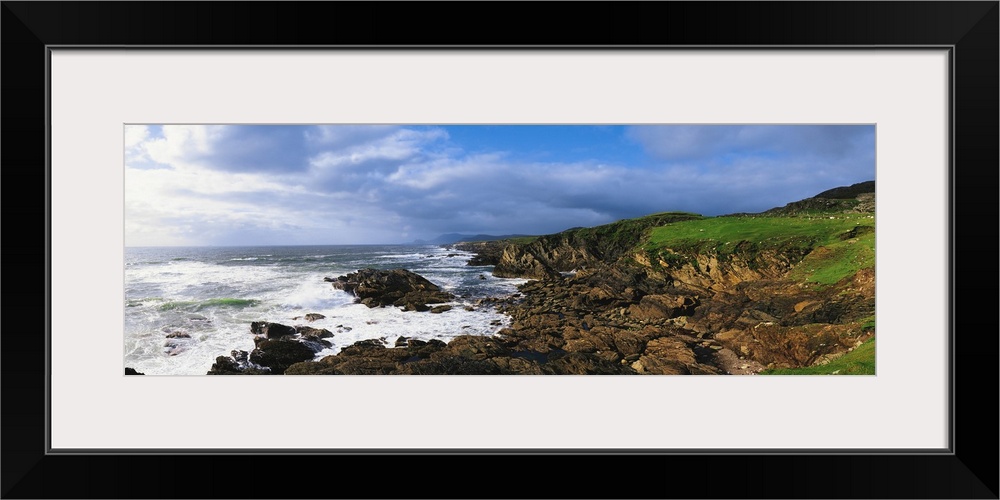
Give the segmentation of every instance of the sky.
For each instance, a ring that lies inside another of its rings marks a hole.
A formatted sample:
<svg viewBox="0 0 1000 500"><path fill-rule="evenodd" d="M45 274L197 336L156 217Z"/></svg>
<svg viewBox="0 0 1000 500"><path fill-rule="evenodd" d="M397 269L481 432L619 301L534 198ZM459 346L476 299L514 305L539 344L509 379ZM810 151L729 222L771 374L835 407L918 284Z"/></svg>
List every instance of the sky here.
<svg viewBox="0 0 1000 500"><path fill-rule="evenodd" d="M593 226L662 211L688 211L710 216L739 212L758 212L812 196L830 188L875 179L875 126L867 125L428 125L126 125L124 129L125 194L125 237L127 246L209 246L408 243L448 233L481 234L549 234L573 227Z"/></svg>

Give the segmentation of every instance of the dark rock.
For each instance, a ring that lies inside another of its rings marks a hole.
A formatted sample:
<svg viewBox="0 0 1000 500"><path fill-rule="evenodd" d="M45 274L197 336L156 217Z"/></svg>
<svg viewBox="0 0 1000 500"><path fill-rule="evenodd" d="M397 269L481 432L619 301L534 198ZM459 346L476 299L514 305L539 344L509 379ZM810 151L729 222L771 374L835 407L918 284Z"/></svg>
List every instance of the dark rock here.
<svg viewBox="0 0 1000 500"><path fill-rule="evenodd" d="M256 365L249 361L249 352L241 350L233 350L230 357L222 356L217 357L215 362L211 368L207 373L209 375L267 375L276 374L268 368ZM268 341L263 337L257 337L262 341Z"/></svg>
<svg viewBox="0 0 1000 500"><path fill-rule="evenodd" d="M207 373L209 375L238 375L243 373L236 361L229 357L223 356L217 357L215 362Z"/></svg>
<svg viewBox="0 0 1000 500"><path fill-rule="evenodd" d="M338 375L342 374L336 369L336 367L329 364L311 361L306 361L293 364L286 369L284 373L286 375Z"/></svg>
<svg viewBox="0 0 1000 500"><path fill-rule="evenodd" d="M317 313L309 313L304 316L304 318L308 321L315 321L320 319L324 319L325 317L324 315Z"/></svg>
<svg viewBox="0 0 1000 500"><path fill-rule="evenodd" d="M191 335L187 333L177 331L179 332L173 332L167 335L166 334L166 338L191 338Z"/></svg>
<svg viewBox="0 0 1000 500"><path fill-rule="evenodd" d="M404 269L382 270L367 268L347 275L338 277L333 283L334 288L340 289L349 292L362 299L368 297L379 298L387 294L397 293L401 296L406 293L414 291L440 291L439 287L417 274Z"/></svg>
<svg viewBox="0 0 1000 500"><path fill-rule="evenodd" d="M611 362L604 358L593 354L583 353L578 353L555 352L549 356L548 360L541 368L544 374L571 375L614 375L635 373L631 367L617 363Z"/></svg>
<svg viewBox="0 0 1000 500"><path fill-rule="evenodd" d="M779 320L773 316L765 312L754 309L747 309L740 314L735 323L739 325L752 327L762 323L777 323Z"/></svg>
<svg viewBox="0 0 1000 500"><path fill-rule="evenodd" d="M291 365L297 362L311 360L314 356L315 352L306 345L302 343L290 340L262 340L249 355L249 362L262 366L270 368L272 373L282 373Z"/></svg>
<svg viewBox="0 0 1000 500"><path fill-rule="evenodd" d="M430 306L417 302L413 303L407 303L401 307L403 311L415 311L422 312L430 310Z"/></svg>
<svg viewBox="0 0 1000 500"><path fill-rule="evenodd" d="M502 240L495 240L493 241L467 242L462 242L455 245L457 249L474 252L476 254L468 261L467 265L472 266L493 266L497 264L504 249L510 242Z"/></svg>
<svg viewBox="0 0 1000 500"><path fill-rule="evenodd" d="M251 333L271 339L276 339L285 336L297 335L297 330L293 327L271 322L257 321L259 322L252 322L250 328Z"/></svg>
<svg viewBox="0 0 1000 500"><path fill-rule="evenodd" d="M124 372L125 370L125 375L145 375L144 373L138 372L134 369L129 367L125 367Z"/></svg>
<svg viewBox="0 0 1000 500"><path fill-rule="evenodd" d="M311 327L302 326L298 326L295 328L298 334L304 337L309 336L319 338L329 338L334 337L334 334L328 330L324 329L320 329Z"/></svg>
<svg viewBox="0 0 1000 500"><path fill-rule="evenodd" d="M215 362L207 373L207 375L268 375L272 373L269 369L249 365L246 361L246 351L233 351L234 356L239 355L242 362L232 357L221 356L217 357Z"/></svg>
<svg viewBox="0 0 1000 500"><path fill-rule="evenodd" d="M408 346L408 341L410 340L406 337L402 336L399 336L395 342L394 346L397 347L404 347Z"/></svg>
<svg viewBox="0 0 1000 500"><path fill-rule="evenodd" d="M406 269L382 270L367 268L338 278L332 282L334 287L354 294L358 301L369 307L384 306L392 304L407 310L426 310L415 306L434 303L450 302L454 297L451 293L445 292L425 278Z"/></svg>
<svg viewBox="0 0 1000 500"><path fill-rule="evenodd" d="M395 374L402 359L394 359L387 357L349 356L340 360L334 365L337 372L346 375L384 375Z"/></svg>
<svg viewBox="0 0 1000 500"><path fill-rule="evenodd" d="M675 374L690 374L689 366L697 364L694 353L684 342L677 339L664 337L650 341L639 359L632 363L631 367L639 373L668 375Z"/></svg>
<svg viewBox="0 0 1000 500"><path fill-rule="evenodd" d="M452 306L448 305L440 305L442 306L437 306L430 309L431 314L439 314L452 309Z"/></svg>
<svg viewBox="0 0 1000 500"><path fill-rule="evenodd" d="M459 357L440 357L408 363L401 366L397 373L401 374L424 375L497 375L514 374L508 369L504 369L492 360L482 360Z"/></svg>
<svg viewBox="0 0 1000 500"><path fill-rule="evenodd" d="M689 316L694 313L695 309L700 303L697 297L665 294L643 296L638 304L631 305L628 310L629 314L634 318L640 320L668 319L683 316Z"/></svg>
<svg viewBox="0 0 1000 500"><path fill-rule="evenodd" d="M490 337L467 335L463 335L454 338L440 351L431 356L432 359L439 359L456 356L466 358L481 360L499 356L505 356L509 355L509 350L496 340Z"/></svg>
<svg viewBox="0 0 1000 500"><path fill-rule="evenodd" d="M332 347L332 343L315 336L304 336L299 339L298 342L307 347L315 353L317 353L325 349Z"/></svg>
<svg viewBox="0 0 1000 500"><path fill-rule="evenodd" d="M342 349L339 355L348 356L366 355L369 356L378 356L382 355L382 351L386 350L385 343L379 339L367 339L365 340L358 341L353 344Z"/></svg>
<svg viewBox="0 0 1000 500"><path fill-rule="evenodd" d="M427 342L415 339L410 339L407 346L407 350L411 357L426 358L430 357L433 354L447 347L447 344L442 341L436 339L432 339Z"/></svg>

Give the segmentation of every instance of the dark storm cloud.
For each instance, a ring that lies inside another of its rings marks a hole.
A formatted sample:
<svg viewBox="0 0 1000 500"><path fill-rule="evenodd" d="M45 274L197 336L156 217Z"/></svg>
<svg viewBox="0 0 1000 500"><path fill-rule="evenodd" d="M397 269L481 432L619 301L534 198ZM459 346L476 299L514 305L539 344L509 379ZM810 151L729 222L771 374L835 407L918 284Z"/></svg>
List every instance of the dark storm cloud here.
<svg viewBox="0 0 1000 500"><path fill-rule="evenodd" d="M168 127L160 133L141 130L127 131L127 157L171 165L170 170L142 170L132 165L127 176L127 203L135 234L155 234L161 219L186 228L185 235L212 234L211 242L259 240L257 244L403 242L450 232L544 234L663 211L680 210L712 215L760 211L814 195L829 188L874 179L874 126L631 126L614 138L615 148L632 141L636 154L558 161L559 149L551 152L552 161L537 162L545 137L532 139L531 154L520 154L513 134L506 138L505 149L490 150L479 145L472 153L450 139L447 127L344 126ZM493 127L476 138L482 143L505 131L505 127ZM573 146L568 128L560 138L562 148ZM589 148L599 152L601 144L587 144Z"/></svg>

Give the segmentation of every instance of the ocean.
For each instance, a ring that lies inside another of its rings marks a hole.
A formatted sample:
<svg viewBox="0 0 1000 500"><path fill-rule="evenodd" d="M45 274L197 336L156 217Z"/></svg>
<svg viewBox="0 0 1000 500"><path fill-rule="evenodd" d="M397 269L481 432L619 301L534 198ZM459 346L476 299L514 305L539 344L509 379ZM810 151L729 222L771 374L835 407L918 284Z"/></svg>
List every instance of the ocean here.
<svg viewBox="0 0 1000 500"><path fill-rule="evenodd" d="M488 266L467 266L471 253L434 246L355 246L183 247L134 247L125 249L124 365L147 375L205 375L218 356L228 356L232 350L253 351L254 343L250 322L267 321L293 326L302 325L333 331L332 347L318 353L316 359L335 353L359 340L384 338L390 347L400 335L423 340L438 339L446 342L457 335L492 335L510 324L509 318L486 305L465 311L483 298L508 296L527 280L494 278ZM427 312L404 312L395 307L373 308L354 303L354 295L334 288L324 277L334 278L368 267L380 269L404 268L421 275L456 296L452 309L438 315ZM308 312L326 316L311 323L302 318Z"/></svg>

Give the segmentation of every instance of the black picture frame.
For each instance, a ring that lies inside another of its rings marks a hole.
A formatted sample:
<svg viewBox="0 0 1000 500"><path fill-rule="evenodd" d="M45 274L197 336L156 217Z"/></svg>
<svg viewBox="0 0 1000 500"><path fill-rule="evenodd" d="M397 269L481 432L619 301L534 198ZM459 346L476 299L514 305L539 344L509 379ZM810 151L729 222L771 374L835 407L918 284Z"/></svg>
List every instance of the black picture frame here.
<svg viewBox="0 0 1000 500"><path fill-rule="evenodd" d="M977 303L997 304L998 152L998 47L999 2L740 2L558 3L549 11L533 3L113 2L6 2L2 3L2 119L6 241L1 250L9 266L46 272L28 279L10 275L2 337L2 497L7 498L144 498L275 497L461 497L918 498L998 498L996 310L977 311ZM718 47L952 47L952 258L953 376L952 450L942 454L686 454L682 455L488 454L368 454L352 456L164 453L76 455L47 453L47 345L40 318L45 318L48 275L47 47L160 46L164 47L411 46L461 46ZM466 491L448 477L474 478L482 490ZM552 473L555 462L576 472L575 478Z"/></svg>

